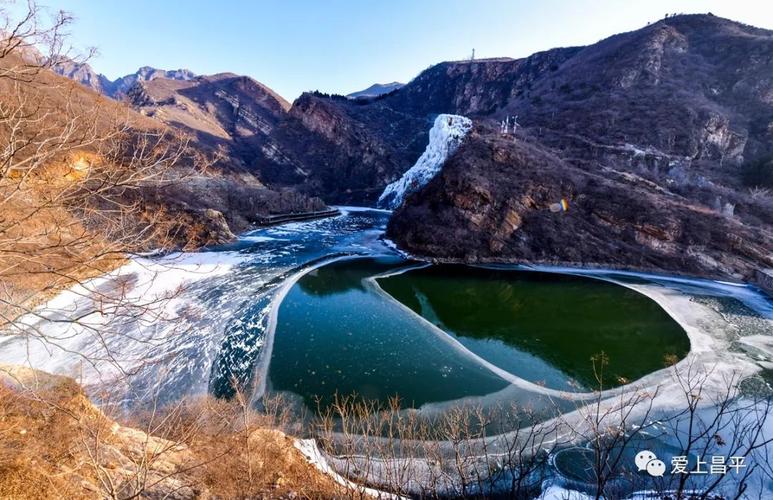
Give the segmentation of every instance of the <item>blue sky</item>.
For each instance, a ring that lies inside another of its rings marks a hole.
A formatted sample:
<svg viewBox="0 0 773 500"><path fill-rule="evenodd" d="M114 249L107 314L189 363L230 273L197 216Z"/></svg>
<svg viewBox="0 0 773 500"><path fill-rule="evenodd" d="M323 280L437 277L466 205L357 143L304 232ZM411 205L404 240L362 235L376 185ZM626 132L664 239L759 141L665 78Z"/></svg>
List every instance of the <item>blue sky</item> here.
<svg viewBox="0 0 773 500"><path fill-rule="evenodd" d="M168 69L184 67L202 75L226 71L252 76L292 101L304 90L347 93L367 87L373 82L408 81L425 68L440 61L467 58L474 47L477 57L522 57L551 47L589 44L613 34L638 28L673 12L708 12L773 30L773 2L761 0L685 1L648 0L643 2L611 0L586 1L450 0L313 1L273 0L253 1L101 0L39 0L52 9L64 9L74 14L77 22L71 27L73 45L77 48L96 47L100 55L91 61L95 69L113 79L145 65Z"/></svg>

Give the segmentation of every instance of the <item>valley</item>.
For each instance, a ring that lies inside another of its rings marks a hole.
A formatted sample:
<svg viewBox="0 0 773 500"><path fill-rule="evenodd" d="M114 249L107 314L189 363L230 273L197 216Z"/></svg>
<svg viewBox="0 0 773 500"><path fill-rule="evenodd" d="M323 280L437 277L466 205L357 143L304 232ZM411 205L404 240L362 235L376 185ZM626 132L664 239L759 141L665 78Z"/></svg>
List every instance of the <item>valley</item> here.
<svg viewBox="0 0 773 500"><path fill-rule="evenodd" d="M28 17L0 35L0 433L0 497L149 498L621 498L763 498L772 495L773 303L767 274L773 261L773 32L710 14L675 14L585 46L557 47L522 57L474 58L434 63L404 83L388 79L347 95L308 90L291 102L251 75L143 68L111 79L63 48L70 17L60 13L45 30L32 3ZM749 468L713 477L671 471L672 463L696 468L708 456L748 460Z"/></svg>

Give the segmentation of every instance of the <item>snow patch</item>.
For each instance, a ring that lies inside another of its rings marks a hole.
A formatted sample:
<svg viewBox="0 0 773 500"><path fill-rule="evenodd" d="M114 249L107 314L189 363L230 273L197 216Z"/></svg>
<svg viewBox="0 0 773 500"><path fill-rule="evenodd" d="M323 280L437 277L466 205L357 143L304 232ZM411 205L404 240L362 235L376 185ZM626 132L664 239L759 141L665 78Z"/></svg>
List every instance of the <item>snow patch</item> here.
<svg viewBox="0 0 773 500"><path fill-rule="evenodd" d="M336 483L346 488L352 493L359 497L366 496L382 499L392 499L397 500L405 498L400 496L378 490L353 483L337 473L327 462L321 451L319 449L315 440L311 439L296 439L293 444L316 469L332 478Z"/></svg>
<svg viewBox="0 0 773 500"><path fill-rule="evenodd" d="M417 191L439 173L444 163L456 150L472 127L472 121L464 116L447 114L441 114L436 118L432 128L429 133L429 142L424 152L414 165L399 179L386 187L378 201L378 207L394 209L400 206L408 195Z"/></svg>
<svg viewBox="0 0 773 500"><path fill-rule="evenodd" d="M16 321L13 334L0 338L0 363L22 364L51 373L75 377L84 385L106 381L130 372L147 363L174 334L176 325L187 314L192 314L184 291L196 282L228 274L247 260L247 256L233 252L201 252L197 253L175 253L156 258L136 257L114 271L71 287Z"/></svg>
<svg viewBox="0 0 773 500"><path fill-rule="evenodd" d="M566 489L556 485L551 485L546 488L543 491L535 500L591 500L592 497L584 493L574 490Z"/></svg>

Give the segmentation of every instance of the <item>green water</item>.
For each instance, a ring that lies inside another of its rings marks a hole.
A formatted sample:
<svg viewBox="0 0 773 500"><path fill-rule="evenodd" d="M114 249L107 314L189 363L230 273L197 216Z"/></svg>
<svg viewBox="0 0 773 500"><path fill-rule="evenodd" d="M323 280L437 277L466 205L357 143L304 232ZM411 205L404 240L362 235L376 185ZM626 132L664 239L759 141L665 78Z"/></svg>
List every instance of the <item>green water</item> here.
<svg viewBox="0 0 773 500"><path fill-rule="evenodd" d="M591 358L604 351L608 362L603 371L604 386L609 387L637 379L664 366L664 358L669 354L681 359L689 351L689 341L683 329L655 302L637 292L615 284L589 278L538 272L496 270L442 264L377 280L385 291L423 317L454 336L472 352L514 375L554 388L566 390L585 390L598 387Z"/></svg>
<svg viewBox="0 0 773 500"><path fill-rule="evenodd" d="M447 265L431 266L373 280L367 278L404 269L407 264L398 257L345 260L326 265L306 274L292 287L280 305L268 375L270 391L296 394L311 409L328 406L336 397L355 394L363 399L384 401L399 395L403 405L413 407L491 394L507 388L509 396L536 402L539 391L517 390L483 363L480 358L500 369L527 380L556 390L581 391L597 388L591 357L604 351L608 360L604 370L604 387L612 387L662 368L667 354L681 358L690 350L685 332L651 299L624 287L595 279L547 273L488 269Z"/></svg>
<svg viewBox="0 0 773 500"><path fill-rule="evenodd" d="M488 394L506 388L507 383L448 343L398 304L369 288L362 282L365 278L394 269L404 264L399 258L346 260L325 266L304 276L289 292L280 306L269 372L269 386L272 391L290 392L301 396L308 407L317 408L317 399L324 408L337 395L357 395L363 399L384 401L399 394L404 406L417 407L430 402L442 402L469 396Z"/></svg>

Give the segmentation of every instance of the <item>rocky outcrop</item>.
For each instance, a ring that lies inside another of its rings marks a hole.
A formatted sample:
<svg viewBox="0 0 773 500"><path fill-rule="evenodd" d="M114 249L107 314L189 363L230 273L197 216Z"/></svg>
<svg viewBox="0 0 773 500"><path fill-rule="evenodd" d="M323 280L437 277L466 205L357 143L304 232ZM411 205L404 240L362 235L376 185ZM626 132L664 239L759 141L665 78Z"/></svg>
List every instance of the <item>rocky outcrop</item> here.
<svg viewBox="0 0 773 500"><path fill-rule="evenodd" d="M467 113L477 124L478 132L425 188L407 199L405 206L395 211L388 233L404 250L434 258L564 263L655 269L714 276L750 277L756 267L769 267L773 216L773 200L763 191L752 196L742 182L742 165L749 160L773 154L773 106L769 100L773 62L773 33L709 15L674 16L633 32L616 35L591 46L551 50L520 60L492 60L446 63L432 67L403 88L374 102L402 109L416 108L419 113ZM571 208L567 213L549 211L547 206L567 197ZM508 127L497 127L507 119Z"/></svg>
<svg viewBox="0 0 773 500"><path fill-rule="evenodd" d="M442 114L437 117L429 134L429 142L424 152L414 165L399 179L387 186L378 201L378 206L393 209L400 206L404 201L406 197L424 187L441 169L448 157L454 153L472 127L472 122L465 116Z"/></svg>
<svg viewBox="0 0 773 500"><path fill-rule="evenodd" d="M499 113L518 114L520 123L545 143L590 162L603 153L605 163L624 162L629 170L650 170L649 175L663 179L674 162L685 164L694 172L720 182L737 182L737 168L742 162L771 152L767 126L773 119L773 107L761 97L772 83L767 75L772 72L773 33L708 15L688 15L668 18L636 31L613 36L594 45L582 48L553 71L543 75L519 96L507 103ZM615 150L602 151L603 146L627 145L647 153L634 158L616 154Z"/></svg>
<svg viewBox="0 0 773 500"><path fill-rule="evenodd" d="M160 233L182 248L195 249L205 245L220 244L233 240L237 234L262 223L265 217L280 214L324 211L328 207L321 199L304 195L293 189L267 189L252 174L227 172L189 179L181 183L155 188L147 188L142 191L140 201L146 212L155 213L168 213L170 217L164 217L155 224L165 226Z"/></svg>
<svg viewBox="0 0 773 500"><path fill-rule="evenodd" d="M148 81L138 81L127 91L127 102L144 115L149 116L194 135L199 143L206 146L226 149L230 160L247 167L271 142L270 136L279 122L283 119L290 105L280 96L264 85L250 78L226 73L180 81L158 77Z"/></svg>
<svg viewBox="0 0 773 500"><path fill-rule="evenodd" d="M195 493L194 483L183 472L195 464L195 458L187 447L162 438L151 436L142 431L119 425L92 405L72 379L16 366L0 366L0 391L4 403L0 422L3 438L0 448L0 495L4 498L27 498L38 497L97 498L111 495L131 495L142 485L146 485L146 494L150 496L181 498L192 497ZM117 489L113 492L108 491L110 485Z"/></svg>
<svg viewBox="0 0 773 500"><path fill-rule="evenodd" d="M306 93L294 102L287 119L282 122L271 138L282 153L280 162L265 156L257 158L252 167L268 185L292 185L308 194L323 197L328 203L361 204L374 204L386 185L399 178L420 155L427 143L427 134L431 124L426 117L399 111L379 103L364 103L341 96L331 96L315 93Z"/></svg>
<svg viewBox="0 0 773 500"><path fill-rule="evenodd" d="M502 136L496 131L479 129L446 164L440 174L396 211L389 223L387 233L400 247L417 254L442 259L476 262L506 261L658 270L717 277L749 278L760 264L768 268L773 262L769 250L773 245L773 233L769 227L751 227L732 217L727 217L675 194L665 193L647 180L613 171L592 172L573 166L535 142ZM569 211L552 211L550 206L562 199L568 200Z"/></svg>
<svg viewBox="0 0 773 500"><path fill-rule="evenodd" d="M66 57L61 57L50 67L57 73L79 83L92 90L111 98L120 99L125 96L128 90L138 82L149 81L159 78L184 81L193 79L196 75L188 69L168 70L163 70L146 66L139 68L136 72L111 80L102 74L96 72L87 62L79 62Z"/></svg>

